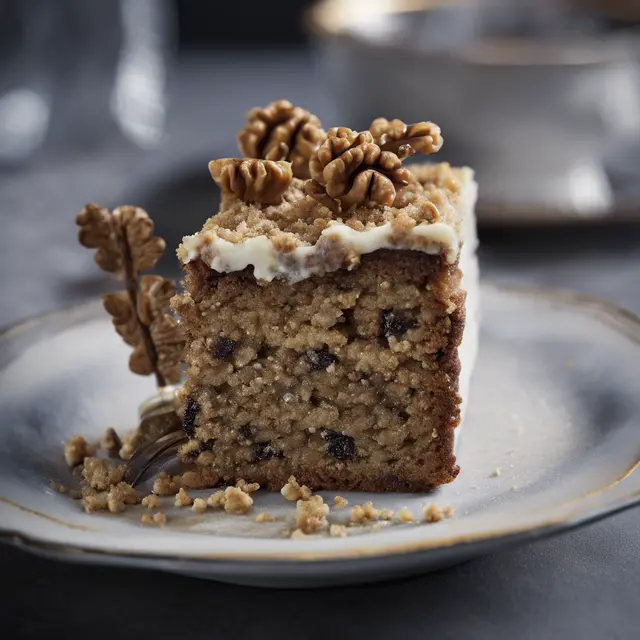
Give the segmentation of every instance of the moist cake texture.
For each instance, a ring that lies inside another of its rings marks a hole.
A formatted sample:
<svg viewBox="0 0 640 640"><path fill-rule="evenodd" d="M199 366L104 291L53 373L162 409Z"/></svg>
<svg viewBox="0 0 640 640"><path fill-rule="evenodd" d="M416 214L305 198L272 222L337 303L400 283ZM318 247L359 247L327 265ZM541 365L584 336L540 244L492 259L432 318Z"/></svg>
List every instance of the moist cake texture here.
<svg viewBox="0 0 640 640"><path fill-rule="evenodd" d="M211 163L211 173L223 190L222 209L195 235L185 237L177 253L185 270L184 292L172 300L187 335L184 428L190 441L180 452L184 461L198 465L211 484L233 482L240 477L278 491L292 475L313 490L419 491L453 480L458 472L454 452L455 435L475 353L476 280L474 219L475 185L471 171L442 164L408 171L395 153L384 151L385 135L334 128L321 136L307 130L307 139L319 139L317 151L311 155L307 180L290 175L284 159L228 159ZM393 144L409 156L396 120ZM435 124L408 131L439 131Z"/></svg>

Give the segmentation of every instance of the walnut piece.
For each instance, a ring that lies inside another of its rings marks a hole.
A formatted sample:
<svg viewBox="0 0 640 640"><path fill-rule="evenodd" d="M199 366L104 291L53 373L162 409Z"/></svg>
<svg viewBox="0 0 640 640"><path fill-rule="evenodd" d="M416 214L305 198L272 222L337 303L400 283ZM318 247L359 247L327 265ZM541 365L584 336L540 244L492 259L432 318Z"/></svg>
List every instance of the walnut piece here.
<svg viewBox="0 0 640 640"><path fill-rule="evenodd" d="M238 133L238 144L240 152L246 157L276 161L285 160L291 163L293 176L304 179L309 178L309 160L325 137L325 133L318 118L307 110L292 105L289 101L281 100L271 103L263 108L255 108L247 113L245 127Z"/></svg>
<svg viewBox="0 0 640 640"><path fill-rule="evenodd" d="M396 190L410 182L410 175L407 169L403 168L400 159L391 151L382 151L374 141L372 134L367 131L359 133L343 127L330 129L325 140L311 159L309 166L312 179L305 186L305 192L322 202L322 186L329 197L339 201L343 209L359 205L370 205L391 206L396 198Z"/></svg>
<svg viewBox="0 0 640 640"><path fill-rule="evenodd" d="M395 153L401 160L416 153L420 153L428 155L439 151L443 144L443 140L440 127L432 122L421 122L407 125L403 121L396 119L389 121L384 118L379 118L373 121L369 129L376 143L382 151L389 151Z"/></svg>
<svg viewBox="0 0 640 640"><path fill-rule="evenodd" d="M285 192L290 185L293 177L291 164L285 161L278 161L251 159L237 159L227 158L209 162L209 168L211 175L221 189L224 197L234 196L246 202L257 202L267 205L276 205L280 203Z"/></svg>

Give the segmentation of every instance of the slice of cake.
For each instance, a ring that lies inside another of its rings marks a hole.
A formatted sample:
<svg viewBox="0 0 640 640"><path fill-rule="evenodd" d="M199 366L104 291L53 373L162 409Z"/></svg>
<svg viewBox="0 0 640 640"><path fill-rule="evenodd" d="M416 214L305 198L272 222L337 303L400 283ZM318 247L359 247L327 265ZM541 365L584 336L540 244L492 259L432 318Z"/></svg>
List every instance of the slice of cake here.
<svg viewBox="0 0 640 640"><path fill-rule="evenodd" d="M454 480L458 472L453 447L476 350L477 267L474 210L476 188L471 170L436 164L420 182L401 163L412 151L429 152L440 147L439 129L430 123L399 127L398 120L360 134L342 127L323 132L315 118L284 102L251 112L249 122L239 139L247 141L247 128L255 132L251 149L261 158L222 159L209 164L212 175L223 191L222 211L206 222L201 232L184 238L178 254L186 272L184 293L173 299L187 335L184 429L191 441L180 450L183 461L197 464L210 484L242 478L278 491L291 475L313 489L345 489L375 491L419 491Z"/></svg>

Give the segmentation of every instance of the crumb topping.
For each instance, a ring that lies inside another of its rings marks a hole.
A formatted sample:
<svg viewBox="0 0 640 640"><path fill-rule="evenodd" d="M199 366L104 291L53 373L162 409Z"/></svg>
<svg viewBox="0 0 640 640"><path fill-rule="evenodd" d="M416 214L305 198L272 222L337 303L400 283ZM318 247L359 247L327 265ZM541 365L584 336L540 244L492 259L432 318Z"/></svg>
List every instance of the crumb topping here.
<svg viewBox="0 0 640 640"><path fill-rule="evenodd" d="M287 483L281 488L281 494L287 501L307 500L311 497L312 493L310 489L305 485L300 485L295 477L296 476L290 476Z"/></svg>
<svg viewBox="0 0 640 640"><path fill-rule="evenodd" d="M143 525L152 526L156 526L161 527L165 526L167 522L167 518L165 514L159 512L154 514L144 513L141 516L140 520Z"/></svg>
<svg viewBox="0 0 640 640"><path fill-rule="evenodd" d="M251 508L253 504L253 500L249 494L237 487L227 487L224 492L224 508L227 513L238 515L246 514Z"/></svg>
<svg viewBox="0 0 640 640"><path fill-rule="evenodd" d="M431 523L438 522L453 515L453 508L449 506L441 507L435 504L428 504L424 509L424 521Z"/></svg>
<svg viewBox="0 0 640 640"><path fill-rule="evenodd" d="M76 435L69 439L66 443L64 449L64 454L65 460L68 466L73 467L77 466L94 453L93 447L90 446L82 436Z"/></svg>
<svg viewBox="0 0 640 640"><path fill-rule="evenodd" d="M154 509L159 506L159 502L158 497L154 494L150 494L142 498L141 505L149 509Z"/></svg>
<svg viewBox="0 0 640 640"><path fill-rule="evenodd" d="M243 479L241 478L236 481L236 487L248 494L254 493L260 489L260 484L255 482L253 483L248 483Z"/></svg>
<svg viewBox="0 0 640 640"><path fill-rule="evenodd" d="M275 517L272 515L266 512L261 512L256 517L254 522L263 523L271 522L275 521Z"/></svg>
<svg viewBox="0 0 640 640"><path fill-rule="evenodd" d="M328 525L326 517L329 512L329 506L325 504L322 497L318 495L314 495L306 500L298 500L296 504L296 525L299 530L306 534L319 532L327 529Z"/></svg>
<svg viewBox="0 0 640 640"><path fill-rule="evenodd" d="M205 512L207 508L207 503L204 499L200 498L196 498L193 502L192 511L196 513L201 514Z"/></svg>
<svg viewBox="0 0 640 640"><path fill-rule="evenodd" d="M405 505L397 512L396 516L397 520L402 523L408 523L413 521L413 515L409 509Z"/></svg>
<svg viewBox="0 0 640 640"><path fill-rule="evenodd" d="M348 504L348 500L345 498L341 496L335 496L334 499L334 504L336 509L341 509L345 508Z"/></svg>
<svg viewBox="0 0 640 640"><path fill-rule="evenodd" d="M345 537L347 534L347 530L346 526L338 524L331 524L329 530L329 535L332 537Z"/></svg>
<svg viewBox="0 0 640 640"><path fill-rule="evenodd" d="M180 488L180 484L177 477L173 477L166 472L161 472L155 480L153 486L153 493L160 496L165 496L177 494Z"/></svg>
<svg viewBox="0 0 640 640"><path fill-rule="evenodd" d="M184 489L185 488L180 488L178 492L175 497L174 503L176 507L185 507L193 505L193 500Z"/></svg>

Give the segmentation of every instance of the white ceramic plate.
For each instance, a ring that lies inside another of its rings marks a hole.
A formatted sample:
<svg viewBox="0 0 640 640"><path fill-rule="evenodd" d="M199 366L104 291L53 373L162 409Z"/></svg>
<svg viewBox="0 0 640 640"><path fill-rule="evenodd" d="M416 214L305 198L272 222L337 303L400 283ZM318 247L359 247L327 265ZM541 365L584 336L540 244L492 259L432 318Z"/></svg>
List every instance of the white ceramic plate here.
<svg viewBox="0 0 640 640"><path fill-rule="evenodd" d="M380 530L353 528L347 538L284 539L281 532L290 526L294 507L277 494L257 494L254 512L244 517L211 510L200 516L174 508L166 498L167 528L149 529L138 524L143 507L136 507L121 515L85 515L79 503L50 489L50 479L69 484L71 478L62 458L62 443L75 432L97 437L106 427L131 428L139 402L153 391L149 380L126 373L127 351L97 303L30 321L6 332L0 339L0 529L5 539L33 551L71 561L148 567L238 583L269 586L316 586L381 580L440 568L509 545L564 531L640 502L640 422L640 322L635 317L599 301L570 294L512 291L485 286L480 354L472 389L472 398L459 449L460 476L454 483L428 494L345 494L351 505L371 499L377 507L396 509L406 505L418 518L428 502L455 507L455 517L436 523L392 524ZM263 509L279 516L277 523L254 523L254 515ZM330 514L336 523L348 517L348 509ZM327 492L324 499L331 501L335 493Z"/></svg>

